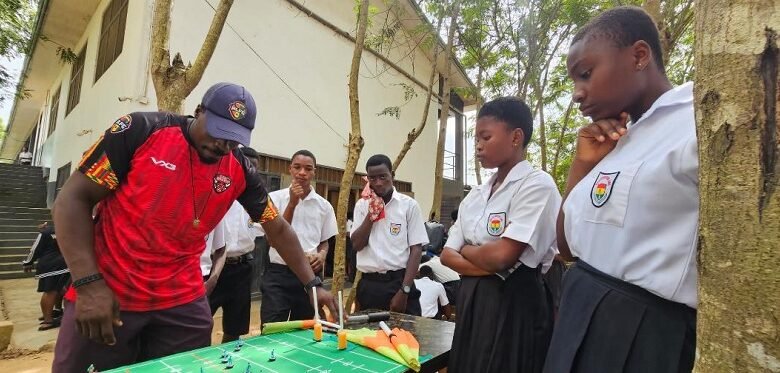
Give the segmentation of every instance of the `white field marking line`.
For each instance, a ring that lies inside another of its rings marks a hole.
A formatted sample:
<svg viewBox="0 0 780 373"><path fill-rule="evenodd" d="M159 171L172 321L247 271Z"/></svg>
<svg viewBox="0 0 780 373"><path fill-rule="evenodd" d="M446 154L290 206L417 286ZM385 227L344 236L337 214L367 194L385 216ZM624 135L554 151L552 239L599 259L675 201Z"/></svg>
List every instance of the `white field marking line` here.
<svg viewBox="0 0 780 373"><path fill-rule="evenodd" d="M381 362L387 364L393 365L395 370L395 366L400 364L396 362L395 361L388 358L384 359L376 358L376 357L363 354L360 350L356 349L349 351L352 353L356 353L356 354L366 358ZM291 336L309 341L309 339L292 334L290 334ZM328 359L333 360L333 359L328 358Z"/></svg>
<svg viewBox="0 0 780 373"><path fill-rule="evenodd" d="M274 370L264 365L261 365L255 362L253 362L239 355L230 355L232 356L239 359L243 360L249 363L259 367L264 368L272 372L277 373L281 373L279 372Z"/></svg>
<svg viewBox="0 0 780 373"><path fill-rule="evenodd" d="M294 349L300 350L307 353L317 356L321 357L329 361L333 361L333 359L329 357L312 351L306 350L298 346L293 345L285 341L281 341L273 338L272 339L270 335L267 337L272 340L288 347L292 347ZM360 368L363 370L374 373L373 371L364 368ZM301 337L297 337L299 338L304 339L308 341L308 339ZM303 365L305 364L299 363L297 363ZM298 336L293 335L291 335L296 337Z"/></svg>
<svg viewBox="0 0 780 373"><path fill-rule="evenodd" d="M171 372L176 373L182 373L182 371L181 370L170 365L161 360L159 361L168 368Z"/></svg>
<svg viewBox="0 0 780 373"><path fill-rule="evenodd" d="M280 358L281 358L292 362L296 364L301 365L307 368L309 368L309 371L314 368L306 364L297 361L286 357L282 355L278 356L275 357ZM248 343L246 345L250 346L251 347L264 352L268 352L269 351L265 348ZM288 347L293 347L293 349L297 349L297 347L287 343L288 342L282 342L272 339L273 340L279 342ZM303 350L303 351L308 352L308 351Z"/></svg>

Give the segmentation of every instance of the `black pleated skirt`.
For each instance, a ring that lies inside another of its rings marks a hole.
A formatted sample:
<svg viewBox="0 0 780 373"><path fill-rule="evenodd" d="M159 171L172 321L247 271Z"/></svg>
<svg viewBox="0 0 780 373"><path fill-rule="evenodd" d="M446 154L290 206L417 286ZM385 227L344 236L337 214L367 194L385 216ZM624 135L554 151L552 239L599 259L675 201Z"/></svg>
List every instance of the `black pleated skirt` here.
<svg viewBox="0 0 780 373"><path fill-rule="evenodd" d="M563 291L557 323L545 364L544 373L592 372L605 373L641 372L654 373L690 372L694 366L695 346L696 310L685 305L661 298L638 286L616 279L601 272L584 262L579 261L569 269L563 283Z"/></svg>
<svg viewBox="0 0 780 373"><path fill-rule="evenodd" d="M522 266L504 280L496 276L476 277L462 277L457 306L458 314L448 368L449 373L499 372L506 373L516 372L531 373L541 372L552 333L552 316L550 298L544 287L539 269L534 269Z"/></svg>

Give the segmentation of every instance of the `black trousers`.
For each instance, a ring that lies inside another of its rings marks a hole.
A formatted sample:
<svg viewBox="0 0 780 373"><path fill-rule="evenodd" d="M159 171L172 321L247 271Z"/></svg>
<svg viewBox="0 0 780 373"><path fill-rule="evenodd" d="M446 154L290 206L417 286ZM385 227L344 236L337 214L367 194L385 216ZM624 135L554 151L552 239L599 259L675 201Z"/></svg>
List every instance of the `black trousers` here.
<svg viewBox="0 0 780 373"><path fill-rule="evenodd" d="M251 263L244 262L233 264L225 264L214 290L208 299L212 315L212 317L221 306L223 310L223 318L222 323L224 333L235 336L246 334L249 332L250 317L251 311L251 287L252 267Z"/></svg>
<svg viewBox="0 0 780 373"><path fill-rule="evenodd" d="M384 274L376 273L364 273L357 287L356 299L360 306L361 310L375 309L380 310L389 310L391 300L402 287L405 269L390 271ZM421 292L412 283L411 287L411 291L407 298L406 314L421 316L421 308L419 300Z"/></svg>
<svg viewBox="0 0 780 373"><path fill-rule="evenodd" d="M314 310L302 283L298 279L288 266L274 263L268 263L262 278L261 323L276 322L292 320L297 320L312 319L314 315Z"/></svg>
<svg viewBox="0 0 780 373"><path fill-rule="evenodd" d="M597 270L583 261L579 261L569 269L563 282L563 290L559 316L545 364L544 373L581 372L618 373L629 372L690 372L693 367L695 352L696 322L696 310L685 305L662 298L638 286L616 279Z"/></svg>

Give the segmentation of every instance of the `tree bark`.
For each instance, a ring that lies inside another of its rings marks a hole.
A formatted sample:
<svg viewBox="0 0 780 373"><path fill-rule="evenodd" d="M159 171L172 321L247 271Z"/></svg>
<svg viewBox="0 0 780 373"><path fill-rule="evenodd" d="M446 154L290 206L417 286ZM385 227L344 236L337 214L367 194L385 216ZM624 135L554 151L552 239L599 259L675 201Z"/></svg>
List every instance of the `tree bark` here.
<svg viewBox="0 0 780 373"><path fill-rule="evenodd" d="M557 174L557 170L559 163L560 154L562 150L564 142L564 137L568 128L568 124L574 104L574 100L571 100L565 112L563 120L561 124L561 130L559 134L559 137L556 143L556 149L554 155L552 164L551 173L555 179Z"/></svg>
<svg viewBox="0 0 780 373"><path fill-rule="evenodd" d="M476 113L478 113L484 103L484 99L481 92L484 76L484 67L480 64L478 68L476 87L477 88L477 92ZM482 184L481 169L481 164L479 160L476 156L477 140L478 139L477 135L476 130L473 131L474 145L474 163L477 186Z"/></svg>
<svg viewBox="0 0 780 373"><path fill-rule="evenodd" d="M397 170L403 160L413 144L423 131L427 123L435 78L438 73L438 66L439 44L438 39L443 17L443 12L439 14L435 30L435 34L431 35L434 47L432 69L429 79L427 88L427 92L423 110L421 115L422 117L419 126L411 130L407 135L407 140L406 140L393 163L393 170Z"/></svg>
<svg viewBox="0 0 780 373"><path fill-rule="evenodd" d="M178 52L171 62L170 57L169 45L170 29L170 17L172 0L156 0L152 24L151 60L152 58L151 73L158 104L158 110L181 113L183 101L199 83L205 70L209 63L221 34L227 17L232 6L234 0L221 0L216 10L211 24L195 60L191 66L185 66Z"/></svg>
<svg viewBox="0 0 780 373"><path fill-rule="evenodd" d="M696 70L695 97L700 166L700 190L699 299L696 372L780 372L780 271L776 268L780 262L780 193L776 190L780 173L779 129L778 34L780 30L780 9L776 1L744 0L703 0L697 3L695 55Z"/></svg>
<svg viewBox="0 0 780 373"><path fill-rule="evenodd" d="M538 107L537 112L539 119L539 143L541 155L541 167L543 171L547 172L547 140L545 123L544 110L544 94L540 85L537 85L537 91Z"/></svg>
<svg viewBox="0 0 780 373"><path fill-rule="evenodd" d="M355 171L364 143L361 132L361 128L359 108L359 92L358 87L361 57L364 45L368 19L369 0L362 0L359 9L356 40L351 63L348 86L349 94L351 128L347 153L347 159L340 185L337 206L337 223L339 230L336 240L336 246L334 250L334 262L332 292L335 293L343 289L344 279L346 270L345 265L346 237L346 222L348 210L348 203ZM353 290L357 287L355 283Z"/></svg>
<svg viewBox="0 0 780 373"><path fill-rule="evenodd" d="M444 152L446 137L446 131L450 108L450 87L451 61L453 54L453 46L454 38L460 6L460 0L454 0L452 4L450 25L449 25L447 45L445 53L445 60L447 61L443 77L442 108L440 113L439 128L436 151L437 153L434 176L434 193L432 205L429 216L433 216L433 219L438 221L441 216L441 206L443 187L443 174Z"/></svg>

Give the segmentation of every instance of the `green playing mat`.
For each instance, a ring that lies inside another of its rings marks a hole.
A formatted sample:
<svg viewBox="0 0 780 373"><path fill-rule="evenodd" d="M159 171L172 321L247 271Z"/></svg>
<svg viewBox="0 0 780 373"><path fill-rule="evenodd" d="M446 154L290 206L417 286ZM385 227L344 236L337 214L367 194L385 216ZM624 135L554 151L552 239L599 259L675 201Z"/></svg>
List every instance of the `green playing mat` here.
<svg viewBox="0 0 780 373"><path fill-rule="evenodd" d="M324 333L322 342L313 342L311 329L291 332L252 337L245 340L240 351L234 352L235 342L198 349L102 372L122 372L143 373L162 372L199 373L202 367L203 372L226 372L226 365L220 361L224 349L231 355L234 367L228 371L244 373L249 364L252 373L266 372L270 373L279 372L334 372L404 372L407 368L367 348L349 342L347 349L342 351L338 350L336 335ZM273 363L268 361L272 348L276 359ZM419 356L422 363L432 358L428 356Z"/></svg>

